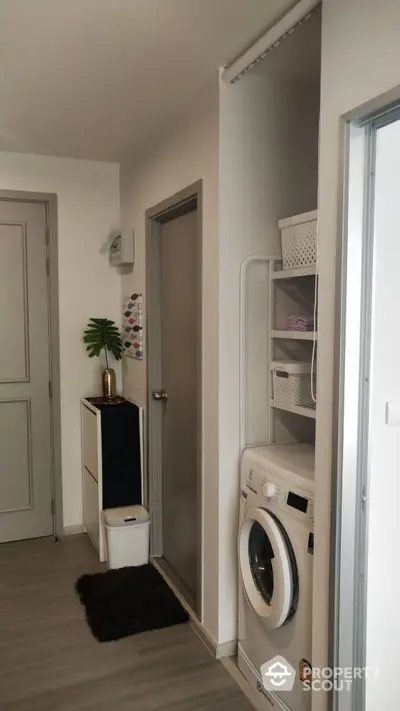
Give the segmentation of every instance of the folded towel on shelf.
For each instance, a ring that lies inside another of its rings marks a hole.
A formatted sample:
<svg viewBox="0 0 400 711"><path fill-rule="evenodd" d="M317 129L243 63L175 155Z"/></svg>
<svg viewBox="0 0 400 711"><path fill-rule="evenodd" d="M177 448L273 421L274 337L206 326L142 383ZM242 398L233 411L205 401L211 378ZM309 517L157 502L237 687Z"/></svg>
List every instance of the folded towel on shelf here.
<svg viewBox="0 0 400 711"><path fill-rule="evenodd" d="M310 331L314 331L314 319L296 315L292 315L287 318L286 330L293 331L303 331L301 332Z"/></svg>

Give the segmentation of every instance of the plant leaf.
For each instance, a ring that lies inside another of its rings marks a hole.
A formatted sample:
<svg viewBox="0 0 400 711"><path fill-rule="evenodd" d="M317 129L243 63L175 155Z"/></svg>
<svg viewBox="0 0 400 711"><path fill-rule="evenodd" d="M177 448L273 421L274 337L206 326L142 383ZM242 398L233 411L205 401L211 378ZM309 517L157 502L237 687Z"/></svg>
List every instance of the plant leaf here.
<svg viewBox="0 0 400 711"><path fill-rule="evenodd" d="M99 356L103 349L107 349L113 355L116 360L121 360L123 353L123 345L120 332L115 322L108 319L98 318L91 317L84 332L83 339L89 357Z"/></svg>

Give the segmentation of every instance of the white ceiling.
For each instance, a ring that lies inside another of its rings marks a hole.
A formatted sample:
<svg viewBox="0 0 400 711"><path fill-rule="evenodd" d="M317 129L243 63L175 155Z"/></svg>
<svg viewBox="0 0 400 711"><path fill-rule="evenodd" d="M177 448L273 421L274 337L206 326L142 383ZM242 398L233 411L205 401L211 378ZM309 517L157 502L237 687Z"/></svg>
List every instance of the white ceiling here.
<svg viewBox="0 0 400 711"><path fill-rule="evenodd" d="M162 129L163 125L182 110L196 93L213 80L218 66L228 63L289 8L296 4L296 0L0 0L0 150L16 151L102 160L119 161Z"/></svg>

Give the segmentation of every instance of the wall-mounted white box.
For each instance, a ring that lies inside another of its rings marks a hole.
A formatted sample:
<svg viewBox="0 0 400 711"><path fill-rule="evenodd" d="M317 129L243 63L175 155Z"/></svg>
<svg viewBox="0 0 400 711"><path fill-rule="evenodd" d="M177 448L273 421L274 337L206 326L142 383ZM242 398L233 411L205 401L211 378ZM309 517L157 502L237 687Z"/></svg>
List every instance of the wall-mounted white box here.
<svg viewBox="0 0 400 711"><path fill-rule="evenodd" d="M112 266L133 265L134 263L134 243L135 239L134 234L134 230L123 230L115 235L110 245L109 254L110 263Z"/></svg>

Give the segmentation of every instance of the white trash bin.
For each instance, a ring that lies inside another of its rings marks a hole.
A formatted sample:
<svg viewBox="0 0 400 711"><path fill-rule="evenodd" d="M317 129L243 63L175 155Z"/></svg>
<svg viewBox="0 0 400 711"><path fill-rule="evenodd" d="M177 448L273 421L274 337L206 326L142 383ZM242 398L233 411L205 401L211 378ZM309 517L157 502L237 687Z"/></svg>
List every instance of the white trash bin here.
<svg viewBox="0 0 400 711"><path fill-rule="evenodd" d="M130 506L103 510L103 518L105 529L108 567L114 569L129 566L140 566L148 563L149 553L149 540L150 518L148 511L142 506Z"/></svg>

